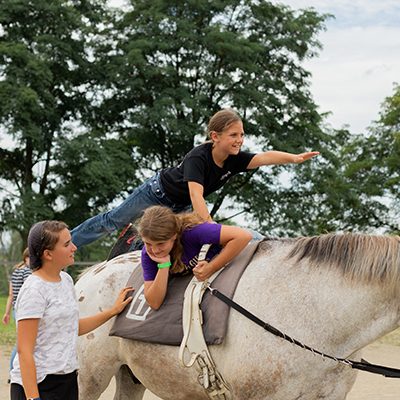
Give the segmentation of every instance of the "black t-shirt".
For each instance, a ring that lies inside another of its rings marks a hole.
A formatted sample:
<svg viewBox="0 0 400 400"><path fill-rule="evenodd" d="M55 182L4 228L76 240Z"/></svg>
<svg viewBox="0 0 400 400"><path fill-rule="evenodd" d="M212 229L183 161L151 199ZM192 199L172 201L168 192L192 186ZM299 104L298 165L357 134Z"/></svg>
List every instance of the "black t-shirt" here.
<svg viewBox="0 0 400 400"><path fill-rule="evenodd" d="M241 151L236 155L229 155L222 168L216 165L212 157L212 142L207 142L192 149L178 166L170 168L163 169L160 174L160 179L166 195L170 200L177 204L188 205L192 204L191 203L187 181L193 181L199 183L204 187L204 198L219 189L233 176L241 172L246 171L248 165L255 154Z"/></svg>

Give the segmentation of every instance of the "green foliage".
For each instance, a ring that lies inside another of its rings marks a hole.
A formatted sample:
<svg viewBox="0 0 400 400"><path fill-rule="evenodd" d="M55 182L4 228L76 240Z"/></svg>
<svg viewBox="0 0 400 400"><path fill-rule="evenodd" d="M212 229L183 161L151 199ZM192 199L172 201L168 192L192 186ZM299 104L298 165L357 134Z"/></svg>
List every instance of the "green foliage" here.
<svg viewBox="0 0 400 400"><path fill-rule="evenodd" d="M315 56L320 46L316 38L329 15L320 15L312 9L295 11L283 5L251 0L183 1L159 0L131 0L132 7L126 12L108 9L103 1L39 0L33 3L20 0L3 0L0 4L0 130L3 142L13 145L0 147L0 179L4 188L0 213L0 228L19 232L24 243L30 225L40 219L55 218L65 220L72 228L90 216L109 208L114 200L119 201L142 180L158 169L174 165L196 144L204 140L202 133L210 116L222 107L234 107L243 118L247 135L253 151L273 149L298 153L307 150L320 150L321 156L300 166L272 167L239 176L210 198L213 215L227 216L222 210L246 211L246 221L264 232L281 235L312 234L339 229L362 229L389 226L388 207L381 199L391 197L391 215L398 206L399 172L398 94L388 99L381 119L367 137L354 137L345 130L326 129L309 92L310 74L303 67L303 60ZM104 259L113 240L108 238L83 250L78 259Z"/></svg>
<svg viewBox="0 0 400 400"><path fill-rule="evenodd" d="M400 86L396 85L392 96L386 98L383 104L379 119L370 127L368 135L356 136L343 149L343 157L345 157L345 164L344 177L350 181L353 188L362 194L361 202L365 207L358 207L355 211L359 214L359 219L364 226L376 227L398 234L400 230Z"/></svg>
<svg viewBox="0 0 400 400"><path fill-rule="evenodd" d="M243 118L247 135L258 149L273 149L297 152L312 149L324 150L332 139L323 134L320 128L321 117L318 113L309 93L309 74L302 66L301 61L314 55L319 46L316 38L327 16L318 14L312 10L294 11L281 5L252 1L210 1L183 2L158 0L150 3L146 1L132 1L133 9L123 15L110 34L115 36L116 45L104 46L104 71L108 74L110 95L101 106L103 123L114 126L117 131L127 133L128 142L137 158L139 170L144 172L174 165L196 144L203 140L202 133L208 120L214 112L229 105L237 110ZM288 202L278 178L282 167L253 175L237 177L235 181L210 198L213 216L219 211L225 199L239 209L249 210L259 226L273 227L290 233L296 230L285 215L276 218L283 202ZM298 203L309 182L305 178L303 187L293 193ZM305 174L305 169L288 169L294 174Z"/></svg>
<svg viewBox="0 0 400 400"><path fill-rule="evenodd" d="M17 232L0 232L0 295L8 295L9 291L9 280L14 264L16 264L20 261L22 261L22 255L24 248L20 236Z"/></svg>
<svg viewBox="0 0 400 400"><path fill-rule="evenodd" d="M88 217L105 209L118 194L136 185L154 170L173 165L200 140L201 131L211 115L223 106L233 106L244 118L248 134L261 146L299 152L306 148L322 148L323 140L318 126L320 119L308 90L310 74L301 67L301 61L314 55L319 45L316 39L326 17L311 10L295 12L285 6L253 1L180 2L162 1L132 1L133 8L124 14L114 14L99 1L39 1L34 3L6 0L0 4L0 24L2 31L0 38L0 123L15 145L11 148L0 148L0 179L7 184L13 194L4 199L0 214L2 227L17 230L25 241L31 223L41 219L54 218L61 219L74 226ZM217 212L225 197L248 208L250 201L234 191L234 186L218 194L214 201L213 213ZM268 219L266 206L260 202L265 207L259 218ZM244 180L256 191L255 181ZM104 254L100 247L94 253Z"/></svg>
<svg viewBox="0 0 400 400"><path fill-rule="evenodd" d="M9 278L11 270L10 265L2 260L0 262L0 295L7 295L9 290Z"/></svg>
<svg viewBox="0 0 400 400"><path fill-rule="evenodd" d="M134 178L136 164L132 159L123 140L109 139L89 133L70 139L61 139L60 147L57 151L58 162L52 170L60 178L54 190L64 201L65 206L59 218L69 221L70 226L75 226L82 222L83 217L91 214L93 210L100 210L107 204L113 201L118 193L126 189L128 182L138 183Z"/></svg>
<svg viewBox="0 0 400 400"><path fill-rule="evenodd" d="M3 323L0 323L0 345L14 345L16 340L16 332L15 323L13 319L12 319L8 325L4 325ZM3 295L0 295L0 312L1 318L3 317L5 310L7 300L7 296Z"/></svg>
<svg viewBox="0 0 400 400"><path fill-rule="evenodd" d="M292 193L292 189L284 196L290 200L280 212L286 215L288 220L293 221L291 225L306 235L312 235L320 232L331 231L366 231L398 234L400 230L400 154L399 137L400 117L399 87L396 86L393 96L386 99L382 107L379 120L372 125L367 134L361 135L353 135L346 130L332 131L331 145L323 158L319 158L311 165L305 165L301 168L308 172L309 190L301 192L301 203ZM291 186L295 191L297 187L306 187L307 180L298 184L297 179L307 177L307 174L294 176Z"/></svg>
<svg viewBox="0 0 400 400"><path fill-rule="evenodd" d="M209 2L204 0L196 2L146 1L133 1L133 11L126 13L117 28L119 52L108 59L110 77L115 93L104 104L104 108L121 103L124 125L128 120L132 125L130 132L131 144L142 157L142 165L153 165L157 168L172 165L193 147L196 136L214 112L227 105L237 109L246 121L246 129L249 134L260 139L260 143L278 148L303 148L315 144L310 127L315 131L320 118L310 97L308 86L309 74L301 66L299 61L311 56L318 45L315 39L316 34L323 26L324 17L312 11L304 11L297 14L287 8L265 2L245 1L225 1ZM113 111L112 120L117 117Z"/></svg>
<svg viewBox="0 0 400 400"><path fill-rule="evenodd" d="M90 120L95 100L90 93L103 79L97 67L94 46L99 24L107 18L106 10L100 1L84 1L72 2L60 0L30 2L10 0L3 0L0 5L0 76L0 123L8 136L7 141L12 142L12 146L0 148L0 179L7 183L8 193L3 202L0 213L1 227L18 231L25 243L29 227L36 221L43 219L61 219L72 225L82 221L95 210L109 203L116 193L127 187L132 178L134 165L131 161L122 140L115 139L93 130L85 121Z"/></svg>

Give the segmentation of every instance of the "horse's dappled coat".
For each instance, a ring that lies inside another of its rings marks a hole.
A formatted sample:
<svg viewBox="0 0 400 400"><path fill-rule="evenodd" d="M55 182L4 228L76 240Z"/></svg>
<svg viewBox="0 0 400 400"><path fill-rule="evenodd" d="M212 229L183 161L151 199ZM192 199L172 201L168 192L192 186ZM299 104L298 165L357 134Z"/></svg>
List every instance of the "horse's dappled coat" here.
<svg viewBox="0 0 400 400"><path fill-rule="evenodd" d="M360 359L359 350L379 337L398 327L400 319L399 298L399 238L357 235L324 235L318 238L276 239L263 242L240 280L233 299L262 319L294 338L327 353L342 357ZM356 372L347 367L311 354L266 332L236 312L230 312L227 335L223 344L209 347L212 356L225 379L231 384L235 399L302 400L344 400L355 380ZM178 359L178 347L151 344L108 336L110 323L95 331L93 337L82 337L80 344L81 360L80 381L81 399L96 400L107 386L112 375L117 375L117 400L140 399L143 393L141 385L133 386L130 379L120 371L121 365L127 364L142 384L165 400L206 399L204 392L198 383L195 371L181 368ZM139 253L129 253L116 258L101 267L93 267L78 281L76 288L83 316L91 314L95 309L107 307L113 300L119 289L124 286L133 268L138 268Z"/></svg>

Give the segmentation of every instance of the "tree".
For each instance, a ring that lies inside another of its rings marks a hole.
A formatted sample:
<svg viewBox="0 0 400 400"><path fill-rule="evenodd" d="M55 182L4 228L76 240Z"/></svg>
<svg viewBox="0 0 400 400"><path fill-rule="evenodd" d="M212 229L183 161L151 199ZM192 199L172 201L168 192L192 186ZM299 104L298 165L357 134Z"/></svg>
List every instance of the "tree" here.
<svg viewBox="0 0 400 400"><path fill-rule="evenodd" d="M101 69L95 56L95 43L102 40L98 28L107 15L103 1L90 1L40 0L33 2L18 0L3 0L0 5L0 130L3 141L0 150L0 176L2 187L1 228L19 231L25 243L29 227L35 222L42 219L62 219L74 225L86 218L94 207L100 207L109 203L117 191L123 190L133 173L130 157L121 143L90 128L88 122L95 102L101 96L94 91L102 78ZM66 178L74 174L66 185Z"/></svg>
<svg viewBox="0 0 400 400"><path fill-rule="evenodd" d="M24 238L31 223L44 218L60 218L74 226L104 208L157 169L174 165L195 145L205 140L202 133L210 116L222 107L234 107L243 118L250 148L256 151L274 149L295 152L320 149L322 157L301 166L274 167L239 176L210 198L212 215L224 216L230 207L247 212L246 219L261 230L281 235L307 234L356 226L375 226L373 202L352 175L350 166L358 155L357 144L346 130L327 130L309 91L310 76L301 63L307 58L315 56L319 46L317 35L323 28L327 15L320 15L312 9L295 11L285 6L252 0L180 1L172 0L132 0L129 11L111 13L101 1L38 1L34 3L6 0L0 4L0 121L4 134L12 136L14 146L0 149L0 178L16 196L4 200L0 212L3 227L18 230ZM377 202L381 212L385 213L384 204Z"/></svg>
<svg viewBox="0 0 400 400"><path fill-rule="evenodd" d="M378 121L372 124L367 135L356 136L345 149L345 155L350 160L344 173L352 182L353 186L358 188L364 197L364 204L368 199L369 205L367 212L359 215L360 223L394 233L400 233L400 85L395 85L393 95L384 100Z"/></svg>
<svg viewBox="0 0 400 400"><path fill-rule="evenodd" d="M15 232L11 235L7 235L3 233L0 233L0 295L8 295L9 291L9 281L14 265L21 261L22 261L23 244L21 242L21 237Z"/></svg>
<svg viewBox="0 0 400 400"><path fill-rule="evenodd" d="M298 230L302 226L303 234L313 234L326 231L364 231L384 233L400 233L400 138L399 134L400 120L400 88L396 85L394 95L384 101L378 121L374 122L365 134L355 135L346 130L331 130L332 141L328 152L309 169L309 178L312 183L306 191L302 191L302 201L296 205L297 197L286 193L284 197L290 200L285 202L282 212L297 225ZM293 187L303 187L306 182L296 183L300 176L294 176ZM306 175L300 175L301 180Z"/></svg>
<svg viewBox="0 0 400 400"><path fill-rule="evenodd" d="M299 152L309 149L324 150L334 138L324 134L320 128L321 118L309 92L309 74L302 66L303 59L314 56L319 46L316 36L323 26L326 15L320 15L312 10L294 11L285 6L251 0L199 1L175 1L165 0L147 1L131 1L132 9L122 15L110 34L116 38L104 46L104 71L109 77L109 97L100 105L101 117L97 119L99 124L113 126L116 131L127 134L132 151L138 156L139 177L152 173L157 169L174 165L196 144L204 140L201 133L210 116L222 107L231 106L244 118L246 132L253 149L274 149ZM255 216L259 226L273 226L280 208L279 203L284 201L278 177L283 168L274 168L264 172L238 177L209 200L213 203L212 216L217 214L226 199ZM278 224L291 233L291 221L282 216ZM308 175L305 168L289 169L291 173ZM299 201L302 196L300 191L292 193ZM311 183L304 179L303 190Z"/></svg>

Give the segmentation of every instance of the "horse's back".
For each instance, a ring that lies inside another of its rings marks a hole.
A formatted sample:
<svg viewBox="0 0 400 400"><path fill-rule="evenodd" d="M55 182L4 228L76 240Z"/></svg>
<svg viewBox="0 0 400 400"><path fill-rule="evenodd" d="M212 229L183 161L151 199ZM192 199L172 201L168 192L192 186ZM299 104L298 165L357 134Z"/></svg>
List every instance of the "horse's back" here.
<svg viewBox="0 0 400 400"><path fill-rule="evenodd" d="M79 304L81 316L93 314L98 312L99 308L103 309L113 304L117 294L126 284L134 268L139 267L140 256L140 252L131 252L119 256L107 262L105 261L88 268L77 281L75 288Z"/></svg>

